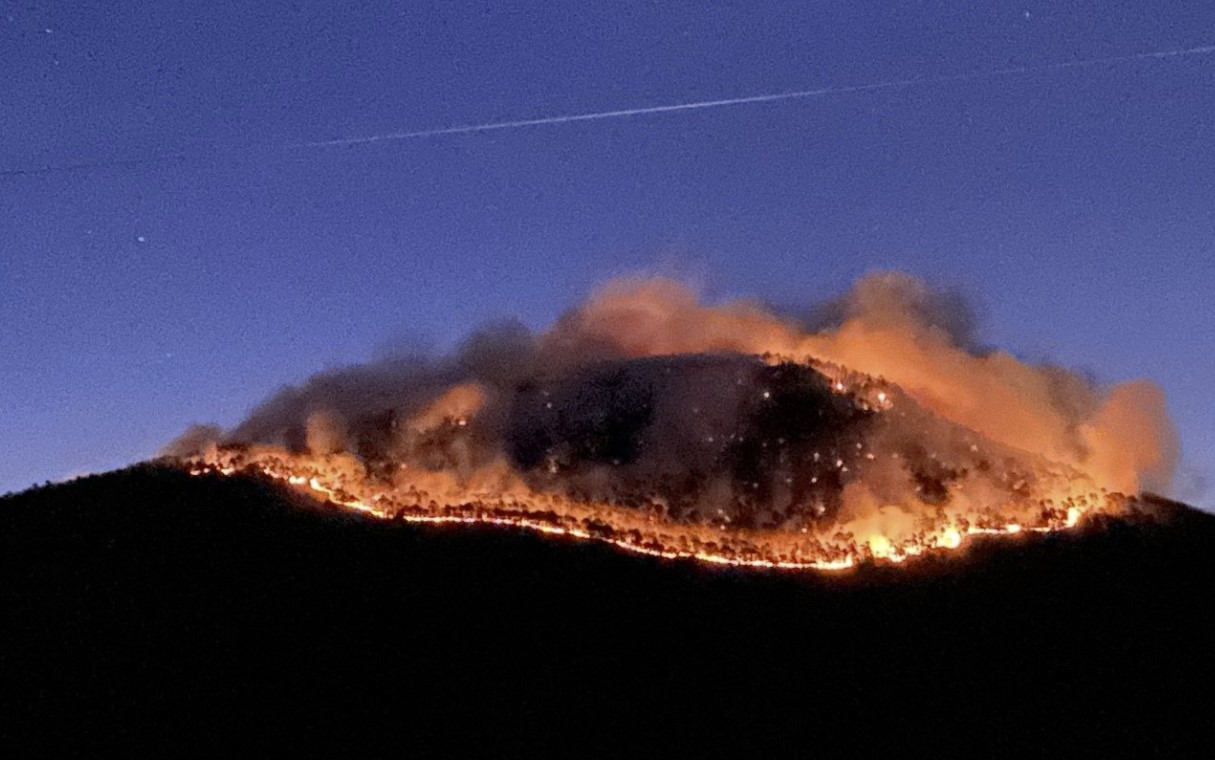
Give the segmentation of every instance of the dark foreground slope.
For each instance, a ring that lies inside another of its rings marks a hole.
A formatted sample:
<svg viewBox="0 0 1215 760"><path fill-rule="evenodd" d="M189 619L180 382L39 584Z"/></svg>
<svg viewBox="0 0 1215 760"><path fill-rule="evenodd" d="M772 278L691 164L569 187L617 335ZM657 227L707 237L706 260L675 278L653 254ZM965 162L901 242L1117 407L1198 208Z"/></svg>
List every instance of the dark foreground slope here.
<svg viewBox="0 0 1215 760"><path fill-rule="evenodd" d="M981 756L1078 744L1089 753L1174 755L1183 746L1210 742L1215 634L1215 518L1180 508L1168 524L1110 524L1076 535L979 548L965 559L915 570L870 568L846 577L762 574L635 558L602 546L556 541L507 531L432 529L374 523L339 514L261 481L197 477L147 466L0 499L0 754L13 745L49 751L67 745L94 755L106 747L166 747L182 752L217 749L330 751L402 748L406 757L471 750L484 757L544 746L572 757L632 745L641 756L730 748L752 756L816 756L841 747L864 757L881 748L923 744L941 753Z"/></svg>

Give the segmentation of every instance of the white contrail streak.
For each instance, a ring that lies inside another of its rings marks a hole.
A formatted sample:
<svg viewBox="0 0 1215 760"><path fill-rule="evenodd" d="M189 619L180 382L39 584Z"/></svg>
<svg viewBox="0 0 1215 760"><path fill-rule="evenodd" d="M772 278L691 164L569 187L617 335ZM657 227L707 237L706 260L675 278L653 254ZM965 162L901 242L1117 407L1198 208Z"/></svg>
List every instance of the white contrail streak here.
<svg viewBox="0 0 1215 760"><path fill-rule="evenodd" d="M629 117L812 98L853 93L1038 73L1088 66L1211 54L1215 52L1215 45L1099 58L1032 66L1024 66L942 76L888 80L867 84L831 87L637 108L465 125L337 139L291 145L290 148L316 148L357 145L378 142L463 134Z"/></svg>

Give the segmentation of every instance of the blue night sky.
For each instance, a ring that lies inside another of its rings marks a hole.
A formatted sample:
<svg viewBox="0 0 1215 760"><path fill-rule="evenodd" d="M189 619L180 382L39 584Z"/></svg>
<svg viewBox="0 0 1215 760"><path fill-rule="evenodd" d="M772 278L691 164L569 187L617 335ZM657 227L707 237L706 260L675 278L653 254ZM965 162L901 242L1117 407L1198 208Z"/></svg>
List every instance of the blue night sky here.
<svg viewBox="0 0 1215 760"><path fill-rule="evenodd" d="M980 305L988 341L1026 358L1078 366L1103 382L1150 376L1164 387L1182 436L1184 464L1176 495L1215 508L1215 420L1211 415L1215 364L1215 54L1198 54L948 81L799 100L329 148L287 148L292 144L394 132L1025 67L1215 45L1215 2L1034 0L1023 2L449 2L29 1L0 4L0 192L0 492L147 458L193 421L232 425L278 385L403 344L446 348L483 320L511 315L540 328L611 276L649 271L691 277L713 298L747 295L801 305L839 293L866 270L897 268L967 290ZM81 164L92 168L11 174Z"/></svg>

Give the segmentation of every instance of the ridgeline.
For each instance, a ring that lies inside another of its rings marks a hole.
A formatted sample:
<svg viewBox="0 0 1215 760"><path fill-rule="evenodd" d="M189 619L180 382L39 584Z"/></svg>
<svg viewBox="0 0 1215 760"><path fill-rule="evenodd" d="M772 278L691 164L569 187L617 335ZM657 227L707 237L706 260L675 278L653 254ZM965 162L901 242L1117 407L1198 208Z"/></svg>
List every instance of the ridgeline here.
<svg viewBox="0 0 1215 760"><path fill-rule="evenodd" d="M976 542L967 553L900 566L872 565L843 574L756 572L631 556L607 546L493 528L433 527L366 521L255 477L192 477L172 467L151 464L0 497L0 754L161 750L179 754L294 750L310 755L404 752L408 755L623 754L659 755L735 751L750 756L820 756L842 750L864 755L919 746L944 755L1058 754L1074 744L1094 754L1173 756L1208 737L1215 699L1215 517L1173 503L1157 502L1158 519L1098 520L1075 532Z"/></svg>

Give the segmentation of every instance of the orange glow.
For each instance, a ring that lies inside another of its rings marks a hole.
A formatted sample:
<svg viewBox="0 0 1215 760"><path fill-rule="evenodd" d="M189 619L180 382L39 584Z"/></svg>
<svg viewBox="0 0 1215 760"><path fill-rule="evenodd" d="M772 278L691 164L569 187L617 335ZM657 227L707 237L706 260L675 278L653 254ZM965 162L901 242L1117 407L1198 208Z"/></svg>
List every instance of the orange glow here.
<svg viewBox="0 0 1215 760"><path fill-rule="evenodd" d="M489 330L477 333L450 358L369 364L319 374L301 386L276 393L231 432L208 425L190 429L165 451L195 473L259 473L373 518L424 523L501 525L610 544L637 553L748 567L837 570L871 562L901 564L920 557L965 552L976 535L1005 540L1076 528L1094 513L1120 513L1137 502L1121 493L1166 489L1176 461L1173 431L1159 389L1146 382L1103 387L1058 366L1028 364L1005 352L975 349L954 302L923 282L899 273L874 273L862 278L846 296L827 304L825 327L811 329L751 301L704 304L691 289L665 279L612 282L540 333Z"/></svg>
<svg viewBox="0 0 1215 760"><path fill-rule="evenodd" d="M1042 507L1038 524L994 520L990 515L941 513L933 523L921 522L918 530L890 535L875 532L859 540L853 531L859 527L846 522L826 530L735 529L724 523L716 525L682 523L618 505L574 501L557 495L518 491L493 494L470 491L464 499L439 502L422 493L378 486L367 478L352 478L331 461L276 451L225 451L212 462L196 460L188 463L191 475L256 473L290 485L337 506L376 519L435 525L491 525L527 530L549 535L606 543L629 552L667 559L688 559L709 564L761 569L842 571L866 562L902 564L914 558L964 550L969 535L1011 536L1024 532L1052 532L1075 528L1086 514L1119 511L1126 503L1121 497L1108 497L1097 509L1098 499L1065 500L1065 507Z"/></svg>

